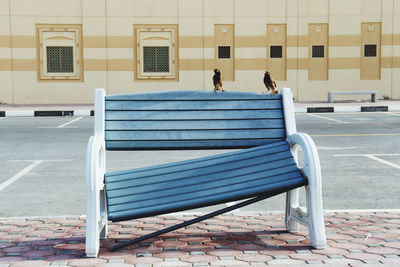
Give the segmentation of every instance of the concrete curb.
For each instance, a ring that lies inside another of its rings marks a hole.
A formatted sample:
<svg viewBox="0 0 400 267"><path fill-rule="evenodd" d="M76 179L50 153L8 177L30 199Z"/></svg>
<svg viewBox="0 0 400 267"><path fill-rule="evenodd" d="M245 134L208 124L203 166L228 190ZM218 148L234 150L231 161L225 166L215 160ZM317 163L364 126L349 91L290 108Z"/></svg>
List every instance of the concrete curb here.
<svg viewBox="0 0 400 267"><path fill-rule="evenodd" d="M295 105L295 113L329 113L352 112L385 112L400 111L400 105L372 106L351 106L353 105L345 106L312 106L308 107L298 106Z"/></svg>
<svg viewBox="0 0 400 267"><path fill-rule="evenodd" d="M36 117L55 116L94 116L94 111L92 110L7 110L3 111L0 111L0 117Z"/></svg>

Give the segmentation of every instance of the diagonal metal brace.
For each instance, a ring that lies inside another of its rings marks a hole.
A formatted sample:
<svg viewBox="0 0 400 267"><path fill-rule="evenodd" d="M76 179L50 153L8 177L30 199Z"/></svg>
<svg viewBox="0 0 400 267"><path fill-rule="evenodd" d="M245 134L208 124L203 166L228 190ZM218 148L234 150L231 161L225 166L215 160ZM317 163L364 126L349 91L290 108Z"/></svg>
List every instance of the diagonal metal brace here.
<svg viewBox="0 0 400 267"><path fill-rule="evenodd" d="M276 195L276 192L271 194L263 195L252 198L242 202L210 213L182 223L151 233L138 238L121 243L110 247L110 251L114 251L129 245L138 243L147 239L160 235L185 227L190 225L216 216L236 209L249 205L262 200Z"/></svg>

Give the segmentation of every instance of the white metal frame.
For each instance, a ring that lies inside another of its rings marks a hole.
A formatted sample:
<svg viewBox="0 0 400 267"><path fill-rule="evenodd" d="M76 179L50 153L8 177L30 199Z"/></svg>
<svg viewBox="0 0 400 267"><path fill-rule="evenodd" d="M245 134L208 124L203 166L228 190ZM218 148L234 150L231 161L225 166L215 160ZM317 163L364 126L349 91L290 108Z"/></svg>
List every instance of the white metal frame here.
<svg viewBox="0 0 400 267"><path fill-rule="evenodd" d="M298 149L300 146L304 154L304 164L302 168L302 172L308 178L308 184L305 188L306 194L306 207L300 207L299 202L299 188L287 192L286 199L285 224L287 231L292 232L297 232L300 223L308 227L309 233L309 238L312 246L318 249L324 249L326 246L326 238L324 220L323 216L322 197L321 172L319 157L315 144L309 135L305 133L298 133L296 127L295 119L294 115L293 96L289 88L283 88L282 92L286 131L287 135L287 140L291 147L292 153L298 165Z"/></svg>
<svg viewBox="0 0 400 267"><path fill-rule="evenodd" d="M104 89L96 89L95 94L95 111L94 134L89 140L87 150L86 173L86 253L87 257L97 257L100 245L100 238L103 238L107 236L107 206L105 196L104 185L105 163L104 119L105 115L104 101L105 95Z"/></svg>

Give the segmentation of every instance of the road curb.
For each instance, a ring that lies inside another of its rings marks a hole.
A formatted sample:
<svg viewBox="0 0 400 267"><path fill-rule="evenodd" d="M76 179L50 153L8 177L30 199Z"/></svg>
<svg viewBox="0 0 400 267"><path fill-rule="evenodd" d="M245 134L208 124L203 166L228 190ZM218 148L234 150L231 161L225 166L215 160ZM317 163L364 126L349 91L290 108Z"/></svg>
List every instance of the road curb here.
<svg viewBox="0 0 400 267"><path fill-rule="evenodd" d="M0 111L0 117L39 117L58 116L94 116L94 111L92 110L7 110L3 111Z"/></svg>
<svg viewBox="0 0 400 267"><path fill-rule="evenodd" d="M387 106L323 106L297 107L295 105L295 113L330 113L351 112L383 112L400 111L400 105L391 105Z"/></svg>

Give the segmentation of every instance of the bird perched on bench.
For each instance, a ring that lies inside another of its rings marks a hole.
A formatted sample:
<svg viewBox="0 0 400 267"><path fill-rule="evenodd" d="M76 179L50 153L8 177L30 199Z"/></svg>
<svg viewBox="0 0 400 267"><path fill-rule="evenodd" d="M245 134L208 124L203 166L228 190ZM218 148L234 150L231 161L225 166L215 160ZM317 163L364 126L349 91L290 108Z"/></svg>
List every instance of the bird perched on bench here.
<svg viewBox="0 0 400 267"><path fill-rule="evenodd" d="M271 77L269 72L267 71L265 71L264 77L263 81L267 89L267 91L270 91L271 89L271 94L273 95L279 92L278 91L276 88L276 84L273 78Z"/></svg>
<svg viewBox="0 0 400 267"><path fill-rule="evenodd" d="M214 69L214 73L215 73L213 77L214 91L215 92L220 91L218 90L222 90L222 92L226 92L225 91L222 87L222 77L221 73L219 69Z"/></svg>

